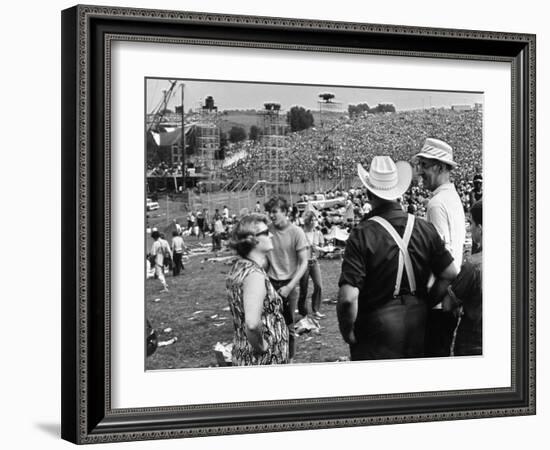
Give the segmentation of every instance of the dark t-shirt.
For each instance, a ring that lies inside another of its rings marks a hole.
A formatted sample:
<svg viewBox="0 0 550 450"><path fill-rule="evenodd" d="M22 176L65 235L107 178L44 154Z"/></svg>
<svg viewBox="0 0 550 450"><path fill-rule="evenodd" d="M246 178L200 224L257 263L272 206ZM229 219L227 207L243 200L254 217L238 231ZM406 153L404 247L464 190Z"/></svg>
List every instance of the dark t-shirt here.
<svg viewBox="0 0 550 450"><path fill-rule="evenodd" d="M473 255L465 261L457 278L452 284L450 288L456 299L463 307L463 315L457 333L455 345L455 355L459 356L464 355L482 355L482 253L480 252Z"/></svg>
<svg viewBox="0 0 550 450"><path fill-rule="evenodd" d="M404 233L408 216L397 202L390 202L370 212L351 233L346 244L339 285L348 284L359 289L357 325L362 320L362 316L383 305L393 296L397 274L399 248L388 232L379 224L368 219L374 216L380 216L390 223L401 237ZM408 249L412 262L417 288L416 296L420 298L427 298L427 284L431 274L439 275L453 260L433 225L422 219L416 217ZM408 279L404 270L401 285L400 295L410 294Z"/></svg>

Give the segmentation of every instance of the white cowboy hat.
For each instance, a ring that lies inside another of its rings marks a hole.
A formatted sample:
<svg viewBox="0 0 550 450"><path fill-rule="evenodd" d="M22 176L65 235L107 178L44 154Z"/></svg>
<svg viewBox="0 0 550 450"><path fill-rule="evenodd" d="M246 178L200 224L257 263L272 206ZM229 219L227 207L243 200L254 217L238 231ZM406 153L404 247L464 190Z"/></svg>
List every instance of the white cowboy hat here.
<svg viewBox="0 0 550 450"><path fill-rule="evenodd" d="M408 189L412 179L412 168L410 164L404 161L399 161L396 163L388 156L375 156L372 161L368 173L361 164L357 164L359 178L365 187L375 195L380 198L387 200L395 200L404 194Z"/></svg>
<svg viewBox="0 0 550 450"><path fill-rule="evenodd" d="M454 168L458 165L453 159L453 150L451 146L445 142L437 139L431 138L427 138L422 149L414 158L423 157L429 159L434 159L442 162L449 165Z"/></svg>

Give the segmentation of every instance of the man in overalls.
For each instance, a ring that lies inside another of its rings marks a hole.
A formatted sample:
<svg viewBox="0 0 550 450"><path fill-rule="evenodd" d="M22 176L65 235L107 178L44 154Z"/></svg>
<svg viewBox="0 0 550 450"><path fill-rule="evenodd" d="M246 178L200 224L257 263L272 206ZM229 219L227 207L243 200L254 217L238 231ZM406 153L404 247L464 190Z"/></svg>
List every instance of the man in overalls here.
<svg viewBox="0 0 550 450"><path fill-rule="evenodd" d="M410 358L425 356L426 319L429 307L443 297L449 284L457 275L453 259L433 225L410 214L405 213L397 199L407 191L412 178L412 167L406 162L400 161L396 163L388 156L375 156L368 172L358 163L359 178L367 189L372 210L351 233L347 241L339 284L340 289L337 309L340 331L344 339L350 345L351 360ZM437 278L429 293L427 289L427 282L432 272Z"/></svg>

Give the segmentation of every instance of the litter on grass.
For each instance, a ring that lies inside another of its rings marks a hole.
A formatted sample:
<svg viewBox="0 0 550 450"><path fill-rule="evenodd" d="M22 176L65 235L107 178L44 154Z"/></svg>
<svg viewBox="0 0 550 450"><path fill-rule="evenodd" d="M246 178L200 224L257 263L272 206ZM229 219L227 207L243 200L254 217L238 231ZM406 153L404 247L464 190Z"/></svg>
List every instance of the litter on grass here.
<svg viewBox="0 0 550 450"><path fill-rule="evenodd" d="M174 343L178 340L177 337L174 337L166 341L162 341L158 342L158 347L161 347L170 345Z"/></svg>
<svg viewBox="0 0 550 450"><path fill-rule="evenodd" d="M233 344L231 343L223 343L217 342L213 348L216 358L217 362L219 366L228 366L232 365L232 359L231 355Z"/></svg>
<svg viewBox="0 0 550 450"><path fill-rule="evenodd" d="M218 257L213 257L205 259L204 261L211 262L220 262L226 264L233 264L234 260L238 258L237 256L231 255L232 256Z"/></svg>
<svg viewBox="0 0 550 450"><path fill-rule="evenodd" d="M306 316L296 323L295 328L295 332L299 335L310 332L319 332L320 328L319 322L313 319L308 316Z"/></svg>

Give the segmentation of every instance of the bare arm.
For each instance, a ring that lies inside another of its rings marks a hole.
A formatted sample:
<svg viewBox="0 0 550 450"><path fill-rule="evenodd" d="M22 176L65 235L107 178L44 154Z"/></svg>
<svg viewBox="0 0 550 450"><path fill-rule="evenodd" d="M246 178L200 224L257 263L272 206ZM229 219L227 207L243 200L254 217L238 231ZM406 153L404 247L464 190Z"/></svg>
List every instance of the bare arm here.
<svg viewBox="0 0 550 450"><path fill-rule="evenodd" d="M299 250L297 254L298 258L298 266L296 271L293 277L290 282L286 285L280 288L278 292L284 298L288 297L289 293L297 286L300 280L306 271L308 264L308 258L307 247Z"/></svg>
<svg viewBox="0 0 550 450"><path fill-rule="evenodd" d="M317 251L321 251L323 246L324 246L324 238L323 234L319 231L318 230L319 242L317 246L316 244L316 249Z"/></svg>
<svg viewBox="0 0 550 450"><path fill-rule="evenodd" d="M356 342L354 331L354 325L357 315L359 289L348 284L344 284L340 287L339 291L337 307L337 314L340 332L345 342L352 344Z"/></svg>
<svg viewBox="0 0 550 450"><path fill-rule="evenodd" d="M245 332L250 343L256 353L264 353L267 349L267 345L263 338L262 332L263 326L261 319L263 308L263 303L266 293L264 278L259 272L251 272L245 279L243 283L243 301L245 320Z"/></svg>
<svg viewBox="0 0 550 450"><path fill-rule="evenodd" d="M430 307L434 306L441 302L447 293L448 286L454 281L458 274L457 269L452 261L443 272L437 276L435 281L429 293L429 297Z"/></svg>

